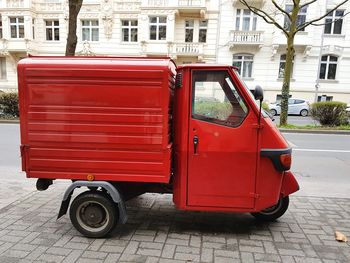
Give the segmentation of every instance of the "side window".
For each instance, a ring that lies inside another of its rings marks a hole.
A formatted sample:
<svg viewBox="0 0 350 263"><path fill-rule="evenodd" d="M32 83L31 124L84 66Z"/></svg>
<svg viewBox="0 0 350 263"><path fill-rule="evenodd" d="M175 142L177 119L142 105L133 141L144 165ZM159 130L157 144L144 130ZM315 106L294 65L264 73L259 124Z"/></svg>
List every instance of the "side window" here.
<svg viewBox="0 0 350 263"><path fill-rule="evenodd" d="M293 99L289 99L288 102L288 104L294 104L295 102L295 100Z"/></svg>
<svg viewBox="0 0 350 263"><path fill-rule="evenodd" d="M237 127L242 123L248 112L248 109L245 103L235 87L227 71L194 70L192 74L193 106L192 104L192 118L227 126L232 127Z"/></svg>

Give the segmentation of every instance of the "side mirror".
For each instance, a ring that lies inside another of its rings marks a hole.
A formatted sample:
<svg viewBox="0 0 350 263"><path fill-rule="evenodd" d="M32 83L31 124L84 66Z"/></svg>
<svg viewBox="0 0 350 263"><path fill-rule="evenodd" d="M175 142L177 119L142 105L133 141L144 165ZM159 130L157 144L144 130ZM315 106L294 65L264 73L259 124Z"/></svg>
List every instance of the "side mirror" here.
<svg viewBox="0 0 350 263"><path fill-rule="evenodd" d="M263 91L263 90L261 86L257 85L255 88L254 92L254 96L255 100L258 100L262 102L264 98Z"/></svg>

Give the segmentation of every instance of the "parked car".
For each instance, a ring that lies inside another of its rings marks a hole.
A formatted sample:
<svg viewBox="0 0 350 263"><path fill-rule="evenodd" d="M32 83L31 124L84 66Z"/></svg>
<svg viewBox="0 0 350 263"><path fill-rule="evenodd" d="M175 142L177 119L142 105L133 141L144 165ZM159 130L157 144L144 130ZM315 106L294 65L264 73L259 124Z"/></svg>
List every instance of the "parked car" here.
<svg viewBox="0 0 350 263"><path fill-rule="evenodd" d="M290 98L288 101L288 114L291 115L291 114L300 115L304 117L308 115L310 107L310 105L308 101L302 99L298 99ZM280 102L275 102L277 103L273 103L269 104L269 107L271 115L276 116L274 115L279 115L281 112L281 106Z"/></svg>

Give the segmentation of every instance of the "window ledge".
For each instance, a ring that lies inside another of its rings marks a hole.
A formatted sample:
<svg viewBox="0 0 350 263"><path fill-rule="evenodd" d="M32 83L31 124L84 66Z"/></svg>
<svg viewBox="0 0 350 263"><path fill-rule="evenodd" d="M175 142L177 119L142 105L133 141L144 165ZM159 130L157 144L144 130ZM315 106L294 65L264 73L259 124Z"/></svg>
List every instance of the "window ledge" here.
<svg viewBox="0 0 350 263"><path fill-rule="evenodd" d="M131 41L133 42L122 41L121 43L120 41L120 44L125 45L138 45L139 43L140 42L135 42Z"/></svg>
<svg viewBox="0 0 350 263"><path fill-rule="evenodd" d="M153 43L151 44L155 43L159 43L166 44L167 42L167 40L149 40L145 43Z"/></svg>
<svg viewBox="0 0 350 263"><path fill-rule="evenodd" d="M254 78L250 77L243 77L242 79L245 81L254 81Z"/></svg>
<svg viewBox="0 0 350 263"><path fill-rule="evenodd" d="M308 35L308 32L306 31L298 31L296 35Z"/></svg>
<svg viewBox="0 0 350 263"><path fill-rule="evenodd" d="M319 79L319 82L322 83L339 83L339 81L334 79L335 80L329 79Z"/></svg>
<svg viewBox="0 0 350 263"><path fill-rule="evenodd" d="M277 81L282 82L283 82L284 79L282 78L277 78ZM293 78L290 79L291 82L295 82L295 79Z"/></svg>
<svg viewBox="0 0 350 263"><path fill-rule="evenodd" d="M345 35L343 34L324 34L324 37L329 38L345 38Z"/></svg>
<svg viewBox="0 0 350 263"><path fill-rule="evenodd" d="M7 82L8 80L4 78L5 79L0 79L0 82Z"/></svg>

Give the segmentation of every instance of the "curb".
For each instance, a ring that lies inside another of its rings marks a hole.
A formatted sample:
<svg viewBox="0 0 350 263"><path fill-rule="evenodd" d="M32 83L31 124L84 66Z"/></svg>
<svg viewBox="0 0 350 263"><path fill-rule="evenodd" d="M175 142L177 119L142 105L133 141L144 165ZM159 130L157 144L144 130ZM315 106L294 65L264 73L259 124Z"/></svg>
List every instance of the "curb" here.
<svg viewBox="0 0 350 263"><path fill-rule="evenodd" d="M19 122L19 120L10 120L0 119L0 124L3 123L11 123L18 124Z"/></svg>
<svg viewBox="0 0 350 263"><path fill-rule="evenodd" d="M319 130L313 129L315 130L309 129L305 130L301 129L282 129L284 128L278 130L283 133L295 133L312 134L326 134L343 135L350 135L350 130Z"/></svg>

